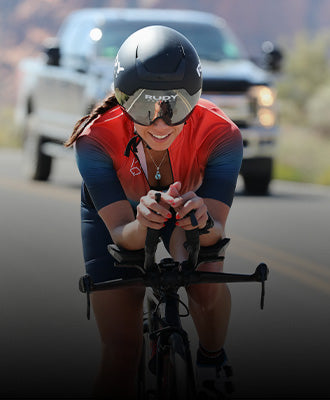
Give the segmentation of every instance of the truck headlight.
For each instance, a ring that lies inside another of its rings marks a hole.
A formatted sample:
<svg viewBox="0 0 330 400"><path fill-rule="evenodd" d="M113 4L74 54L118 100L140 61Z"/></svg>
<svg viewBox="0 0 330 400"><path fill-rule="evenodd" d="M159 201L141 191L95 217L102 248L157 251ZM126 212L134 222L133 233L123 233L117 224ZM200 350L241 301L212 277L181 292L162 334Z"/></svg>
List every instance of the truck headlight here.
<svg viewBox="0 0 330 400"><path fill-rule="evenodd" d="M276 119L274 111L270 109L264 108L260 108L257 113L258 119L261 125L265 127L269 128L275 125L275 119Z"/></svg>
<svg viewBox="0 0 330 400"><path fill-rule="evenodd" d="M276 95L274 89L267 86L261 85L251 87L249 91L249 95L251 103L251 110L260 125L269 128L275 125L276 120L275 105L275 101Z"/></svg>
<svg viewBox="0 0 330 400"><path fill-rule="evenodd" d="M89 35L92 41L96 42L100 40L102 38L103 34L102 30L100 28L94 27L96 28L91 29L89 33Z"/></svg>
<svg viewBox="0 0 330 400"><path fill-rule="evenodd" d="M255 86L251 87L250 92L250 96L256 100L258 106L263 107L270 107L274 105L275 99L275 93L273 89L269 87L259 85L261 86Z"/></svg>
<svg viewBox="0 0 330 400"><path fill-rule="evenodd" d="M273 90L268 87L261 87L258 93L258 102L260 106L269 107L271 107L274 103L275 99L275 95L273 91Z"/></svg>

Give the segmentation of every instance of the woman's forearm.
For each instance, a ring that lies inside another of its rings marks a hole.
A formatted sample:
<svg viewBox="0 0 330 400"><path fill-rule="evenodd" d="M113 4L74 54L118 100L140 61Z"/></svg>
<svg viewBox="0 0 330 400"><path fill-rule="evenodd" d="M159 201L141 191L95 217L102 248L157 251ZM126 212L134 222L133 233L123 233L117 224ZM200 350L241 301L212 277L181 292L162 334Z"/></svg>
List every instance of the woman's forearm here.
<svg viewBox="0 0 330 400"><path fill-rule="evenodd" d="M135 250L144 248L147 229L147 227L141 224L136 218L129 202L125 200L110 204L97 211L108 229L114 243L128 250Z"/></svg>
<svg viewBox="0 0 330 400"><path fill-rule="evenodd" d="M140 224L138 220L135 220L124 225L118 226L111 231L112 240L118 245L128 250L136 250L144 248L145 244L145 240L147 231L147 227Z"/></svg>
<svg viewBox="0 0 330 400"><path fill-rule="evenodd" d="M224 230L222 225L219 222L215 221L214 224L213 228L209 229L209 233L201 235L200 238L200 242L201 246L205 246L205 247L214 245L218 241L222 238L226 237L225 236Z"/></svg>

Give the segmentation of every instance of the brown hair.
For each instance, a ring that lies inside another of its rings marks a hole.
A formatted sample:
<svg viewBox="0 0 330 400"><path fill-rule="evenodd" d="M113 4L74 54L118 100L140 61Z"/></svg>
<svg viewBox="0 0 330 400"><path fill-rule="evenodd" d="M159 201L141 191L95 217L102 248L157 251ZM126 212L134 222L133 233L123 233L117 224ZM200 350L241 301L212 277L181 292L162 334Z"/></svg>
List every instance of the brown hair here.
<svg viewBox="0 0 330 400"><path fill-rule="evenodd" d="M79 136L82 133L86 126L100 115L104 114L107 111L115 107L119 104L114 94L109 95L102 103L98 105L87 115L78 120L75 125L72 133L70 137L64 144L65 147L69 147L72 146Z"/></svg>

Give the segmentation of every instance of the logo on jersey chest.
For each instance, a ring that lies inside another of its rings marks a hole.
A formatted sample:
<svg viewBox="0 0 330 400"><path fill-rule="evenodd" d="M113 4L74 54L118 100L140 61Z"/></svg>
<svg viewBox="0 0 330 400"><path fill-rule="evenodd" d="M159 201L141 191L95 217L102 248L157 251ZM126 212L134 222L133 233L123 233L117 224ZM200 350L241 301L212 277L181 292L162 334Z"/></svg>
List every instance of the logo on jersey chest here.
<svg viewBox="0 0 330 400"><path fill-rule="evenodd" d="M141 174L141 170L140 165L137 159L134 158L131 165L130 169L130 173L134 176L140 175Z"/></svg>

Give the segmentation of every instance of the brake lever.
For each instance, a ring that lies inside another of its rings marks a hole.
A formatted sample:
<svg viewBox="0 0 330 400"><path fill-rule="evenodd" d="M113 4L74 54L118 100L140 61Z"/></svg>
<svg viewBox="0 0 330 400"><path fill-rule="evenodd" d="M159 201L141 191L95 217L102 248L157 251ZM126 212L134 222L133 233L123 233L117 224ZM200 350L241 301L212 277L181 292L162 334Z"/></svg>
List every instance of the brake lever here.
<svg viewBox="0 0 330 400"><path fill-rule="evenodd" d="M262 311L264 309L264 305L265 291L265 283L263 280L261 283L262 288L261 289L261 294L260 307Z"/></svg>
<svg viewBox="0 0 330 400"><path fill-rule="evenodd" d="M192 226L196 227L197 225L198 227L198 222L195 215L195 210L192 210L186 215L190 217L191 222Z"/></svg>
<svg viewBox="0 0 330 400"><path fill-rule="evenodd" d="M269 272L269 270L266 264L264 263L262 263L258 265L258 266L255 273L257 282L258 281L261 282L261 292L260 307L263 311L264 308L265 290L265 281L267 280Z"/></svg>
<svg viewBox="0 0 330 400"><path fill-rule="evenodd" d="M144 267L144 271L146 271L153 267L155 263L155 255L159 241L160 235L160 231L151 228L147 228L147 234L145 244L145 252ZM155 199L157 203L159 203L161 199L161 193L156 191L155 195Z"/></svg>
<svg viewBox="0 0 330 400"><path fill-rule="evenodd" d="M87 307L87 319L90 320L90 291L92 290L93 286L93 282L91 277L89 276L91 275L85 274L87 275L82 276L79 281L79 289L82 293L86 293Z"/></svg>
<svg viewBox="0 0 330 400"><path fill-rule="evenodd" d="M188 266L192 266L193 269L197 267L200 248L199 231L198 227L191 230L186 230L185 233L187 241L183 243L185 248L188 252L188 259L186 264L185 262L185 266L190 265ZM195 215L195 210L193 210L189 212L187 216L189 216L191 221L192 226L198 226L198 222Z"/></svg>

